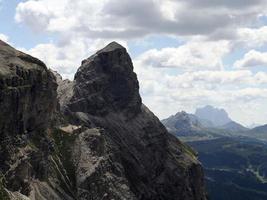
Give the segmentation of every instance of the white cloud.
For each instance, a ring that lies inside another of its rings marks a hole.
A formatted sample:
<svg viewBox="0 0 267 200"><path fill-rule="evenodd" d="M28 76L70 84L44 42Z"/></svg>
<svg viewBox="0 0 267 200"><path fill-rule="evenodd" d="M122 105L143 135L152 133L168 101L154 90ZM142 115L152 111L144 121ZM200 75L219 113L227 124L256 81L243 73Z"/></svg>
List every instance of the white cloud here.
<svg viewBox="0 0 267 200"><path fill-rule="evenodd" d="M0 33L0 40L5 41L3 42L8 42L9 38L7 35L3 34Z"/></svg>
<svg viewBox="0 0 267 200"><path fill-rule="evenodd" d="M192 41L187 43L176 48L164 48L160 50L153 49L146 52L139 56L138 61L143 65L149 65L153 67L162 68L178 68L187 71L203 70L207 69L214 70L222 69L223 67L222 59L224 55L230 52L230 47L229 42L225 41L217 41L219 42L211 41Z"/></svg>
<svg viewBox="0 0 267 200"><path fill-rule="evenodd" d="M50 9L49 8L44 2L40 1L37 1L31 0L21 3L19 3L17 8L16 9L16 14L15 18L17 22L23 22L29 26L35 31L41 31L47 27L49 23L50 19L50 17L52 17L54 13L50 10L51 8L56 9L53 2ZM22 13L24 14L19 14Z"/></svg>
<svg viewBox="0 0 267 200"><path fill-rule="evenodd" d="M267 43L267 26L263 26L259 28L242 28L238 29L238 38L239 42L241 42L245 45L249 47L261 46Z"/></svg>
<svg viewBox="0 0 267 200"><path fill-rule="evenodd" d="M244 68L250 68L262 66L267 66L267 52L260 52L255 50L251 50L247 53L246 53L242 59L238 60L234 63L234 67L237 68L241 69Z"/></svg>
<svg viewBox="0 0 267 200"><path fill-rule="evenodd" d="M244 25L250 25L251 21L257 19L259 13L264 14L263 10L266 6L267 2L262 0L250 1L215 1L205 0L202 4L195 0L180 1L166 0L139 0L135 1L125 0L101 0L97 1L89 0L78 0L74 1L68 0L29 0L18 4L15 18L18 23L24 23L35 31L40 32L50 32L59 34L59 42L52 44L41 44L31 50L34 54L49 63L48 65L57 65L66 67L58 67L61 73L68 73L68 77L74 70L73 65L78 64L77 60L91 51L95 47L94 40L99 41L95 43L105 43L112 40L129 41L130 38L141 38L147 35L154 34L184 36L186 35L187 42L179 47L175 48L166 48L159 50L153 49L143 54L139 59L143 64L157 67L178 68L186 71L205 70L217 70L223 68L223 57L230 52L234 42L219 39L223 38L232 39L246 43L252 43L261 44L266 42L266 27L255 29L243 28ZM61 56L70 52L72 48L76 49L77 57L69 55ZM55 53L45 53L39 50L45 46ZM66 59L58 59L58 57L63 57ZM191 12L186 12L189 8Z"/></svg>
<svg viewBox="0 0 267 200"><path fill-rule="evenodd" d="M16 11L16 17L17 22L24 23L31 27L33 30L57 32L62 32L67 31L74 32L78 32L89 37L116 38L134 38L152 34L191 35L207 35L218 38L233 37L237 29L244 24L251 24L257 17L261 13L267 8L267 3L265 0L245 1L214 1L206 0L201 2L194 0L182 0L178 1L168 0L100 0L96 1L90 0L60 0L56 1L50 0L29 0L18 4ZM229 36L230 29L234 29L233 30Z"/></svg>
<svg viewBox="0 0 267 200"><path fill-rule="evenodd" d="M237 71L206 71L192 72L188 72L178 75L171 79L169 84L171 85L171 82L176 82L176 89L180 84L183 88L187 88L182 85L185 85L189 87L195 87L207 89L213 89L225 87L232 87L232 89L236 89L235 85L238 85L238 88L245 87L248 85L253 86L258 86L262 84L267 84L267 73L263 72L259 72L255 74L254 75L251 71L245 70L241 70Z"/></svg>

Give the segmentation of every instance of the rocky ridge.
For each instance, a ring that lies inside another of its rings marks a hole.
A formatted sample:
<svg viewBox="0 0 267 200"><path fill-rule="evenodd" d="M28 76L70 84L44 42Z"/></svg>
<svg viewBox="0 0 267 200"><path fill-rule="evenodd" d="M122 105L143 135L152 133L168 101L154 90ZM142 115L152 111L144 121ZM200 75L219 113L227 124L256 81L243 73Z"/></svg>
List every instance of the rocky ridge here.
<svg viewBox="0 0 267 200"><path fill-rule="evenodd" d="M2 128L0 133L1 141L7 139L8 143L1 142L0 154L1 165L0 197L10 199L72 199L137 199L152 200L163 199L206 200L206 195L203 180L203 172L194 151L169 134L157 118L143 105L139 92L139 85L131 59L125 48L114 42L82 62L81 66L78 70L73 81L62 80L59 74L53 75L41 61L30 56L17 51L1 41L0 46L0 96L2 112L0 116L0 124Z"/></svg>

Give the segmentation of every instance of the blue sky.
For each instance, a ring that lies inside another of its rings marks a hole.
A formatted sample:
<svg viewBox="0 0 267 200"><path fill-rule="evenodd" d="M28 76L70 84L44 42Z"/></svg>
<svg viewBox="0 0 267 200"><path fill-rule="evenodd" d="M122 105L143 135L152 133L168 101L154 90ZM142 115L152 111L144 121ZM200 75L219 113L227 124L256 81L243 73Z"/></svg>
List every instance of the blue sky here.
<svg viewBox="0 0 267 200"><path fill-rule="evenodd" d="M113 40L117 41L126 47L132 57L141 87L140 91L144 102L158 117L163 118L182 110L193 112L198 107L210 104L216 107L225 108L233 119L246 125L254 123L267 123L267 105L265 105L267 94L267 2L263 0L248 1L238 0L233 1L225 0L185 0L138 0L134 1L126 0L78 0L74 1L66 0L0 0L1 9L0 14L0 37L17 48L42 59L48 67L61 73L64 78L72 79L82 59L87 57Z"/></svg>
<svg viewBox="0 0 267 200"><path fill-rule="evenodd" d="M0 32L8 36L9 36L12 41L16 46L20 46L26 48L30 48L40 43L47 42L49 42L51 36L49 36L46 34L34 33L31 29L26 26L24 26L15 22L14 18L16 11L16 7L20 1L21 0L3 0L2 3L0 13L1 24L0 28Z"/></svg>

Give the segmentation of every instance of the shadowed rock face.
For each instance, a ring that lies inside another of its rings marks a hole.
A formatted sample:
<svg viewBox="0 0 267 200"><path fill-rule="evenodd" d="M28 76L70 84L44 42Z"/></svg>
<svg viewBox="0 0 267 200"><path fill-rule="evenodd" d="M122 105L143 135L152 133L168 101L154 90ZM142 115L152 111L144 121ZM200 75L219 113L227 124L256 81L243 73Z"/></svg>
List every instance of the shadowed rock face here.
<svg viewBox="0 0 267 200"><path fill-rule="evenodd" d="M52 73L46 67L44 63L37 59L16 50L0 40L0 135L0 199L9 199L8 196L12 199L25 199L27 195L32 199L43 199L38 194L42 192L47 192L46 199L51 199L59 197L47 183L40 184L46 181L50 178L55 178L50 183L56 187L56 182L60 182L56 174L54 162L51 155L54 150L53 141L47 136L48 130L51 125L51 120L57 104L56 81ZM8 190L3 190L4 184ZM59 196L65 198L63 194Z"/></svg>
<svg viewBox="0 0 267 200"><path fill-rule="evenodd" d="M6 55L6 48L11 48L14 56L0 60L2 79L9 79L19 72L14 72L8 67L10 63L22 62L23 73L28 70L36 70L33 75L29 75L30 79L29 85L31 89L18 94L22 98L2 92L11 88L6 85L1 92L6 111L14 105L18 107L9 115L5 112L0 114L1 124L5 128L4 135L9 135L14 141L16 137L23 142L21 146L13 147L14 152L2 151L7 145L1 145L0 154L1 162L6 164L1 164L0 189L6 188L5 193L12 199L19 199L15 196L33 199L79 199L83 200L90 199L107 199L178 200L206 200L206 195L203 183L203 174L201 166L197 160L193 151L168 133L158 119L142 104L139 92L139 86L136 75L133 71L132 62L125 48L114 42L82 62L73 82L62 80L57 73L56 77L58 84L57 92L60 105L60 112L56 106L57 102L55 98L56 90L54 79L41 61L23 54L21 59L20 53L8 46L0 46L0 58ZM21 113L22 117L16 118L14 112ZM20 91L20 85L14 85L16 91ZM36 120L31 123L27 122L32 118ZM5 99L9 100L17 104L9 103ZM48 123L52 118L55 123ZM3 184L1 177L5 179ZM6 67L2 67L3 62ZM4 119L5 115L9 119ZM15 125L11 129L11 124Z"/></svg>
<svg viewBox="0 0 267 200"><path fill-rule="evenodd" d="M85 130L79 137L75 147L77 162L77 175L78 197L82 199L102 199L102 197L109 199L182 199L186 200L205 199L202 169L191 150L169 134L160 122L141 102L138 83L131 60L125 48L114 42L84 61L76 74L71 91L73 95L65 105L61 105L67 116L71 116L72 122L84 126ZM95 141L93 149L91 141ZM89 189L94 188L95 192ZM86 159L88 163L84 164Z"/></svg>
<svg viewBox="0 0 267 200"><path fill-rule="evenodd" d="M83 61L75 76L75 81L74 94L68 106L72 112L83 112L94 115L103 116L111 112L122 112L126 114L133 115L140 112L141 100L139 93L139 86L136 75L133 71L133 64L125 48L114 42L106 47L89 58Z"/></svg>
<svg viewBox="0 0 267 200"><path fill-rule="evenodd" d="M57 86L52 73L47 70L44 64L39 60L23 53L17 51L1 41L0 46L0 108L1 112L0 117L0 135L2 136L5 134L10 135L23 134L28 132L47 129L49 119L55 107L57 95L55 91Z"/></svg>

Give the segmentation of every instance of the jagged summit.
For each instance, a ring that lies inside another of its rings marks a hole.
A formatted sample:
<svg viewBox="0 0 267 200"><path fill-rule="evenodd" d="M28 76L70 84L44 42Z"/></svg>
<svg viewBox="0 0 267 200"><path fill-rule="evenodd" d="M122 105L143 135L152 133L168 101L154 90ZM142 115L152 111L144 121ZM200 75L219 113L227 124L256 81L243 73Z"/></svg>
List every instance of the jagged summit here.
<svg viewBox="0 0 267 200"><path fill-rule="evenodd" d="M100 53L113 51L118 50L122 50L126 51L126 48L121 45L118 43L114 41L110 43L105 47L97 52L98 54Z"/></svg>
<svg viewBox="0 0 267 200"><path fill-rule="evenodd" d="M141 98L139 94L139 85L136 74L133 71L133 65L130 57L125 48L115 42L113 42L82 63L82 65L78 70L74 78L76 85L73 98L70 101L70 109L76 112L81 111L85 111L88 113L100 115L104 115L111 112L115 112L124 110L127 115L133 115L141 110ZM83 96L82 100L78 102L77 99L81 99L81 96ZM80 106L87 104L86 108Z"/></svg>

